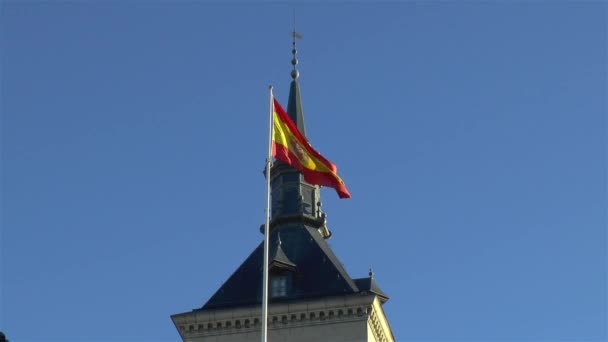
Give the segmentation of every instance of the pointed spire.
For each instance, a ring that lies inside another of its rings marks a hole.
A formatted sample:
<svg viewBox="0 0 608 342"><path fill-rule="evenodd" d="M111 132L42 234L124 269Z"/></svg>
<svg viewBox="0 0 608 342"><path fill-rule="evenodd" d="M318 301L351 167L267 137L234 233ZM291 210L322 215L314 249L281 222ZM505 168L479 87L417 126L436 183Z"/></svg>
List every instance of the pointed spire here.
<svg viewBox="0 0 608 342"><path fill-rule="evenodd" d="M326 224L326 216L320 207L320 186L307 183L301 173L296 169L284 163L278 161L272 165L271 174L271 189L272 195L270 231L276 228L280 229L294 223L303 223L318 230L322 237L326 239L332 235ZM299 63L296 57L296 40L302 37L295 30L295 17L294 20L294 28L291 33L293 40L292 76L287 107L287 113L302 135L306 136L302 103L298 79L299 73L295 66ZM263 232L263 224L259 230Z"/></svg>
<svg viewBox="0 0 608 342"><path fill-rule="evenodd" d="M276 244L275 244L273 253L269 263L271 268L275 267L291 269L295 269L296 264L291 261L287 256L284 251L282 247L282 240L281 242L280 232L278 232L277 237Z"/></svg>
<svg viewBox="0 0 608 342"><path fill-rule="evenodd" d="M293 19L292 42L292 53L293 57L291 63L293 67L291 73L292 81L290 87L289 99L288 101L287 112L293 121L295 122L298 129L304 136L306 136L301 98L298 80L299 72L296 67L299 62L297 58L296 40L303 37L295 31L295 11L294 9Z"/></svg>

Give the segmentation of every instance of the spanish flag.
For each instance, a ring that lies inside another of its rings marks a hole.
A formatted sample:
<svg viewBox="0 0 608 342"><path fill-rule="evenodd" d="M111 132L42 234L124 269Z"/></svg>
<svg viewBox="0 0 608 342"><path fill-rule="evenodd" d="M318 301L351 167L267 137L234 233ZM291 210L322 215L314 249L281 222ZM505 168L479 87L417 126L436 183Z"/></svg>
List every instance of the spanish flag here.
<svg viewBox="0 0 608 342"><path fill-rule="evenodd" d="M351 198L350 194L341 178L337 174L337 167L314 149L299 131L294 123L276 99L273 99L273 125L272 148L272 154L276 159L286 163L300 171L308 183L335 188L340 198Z"/></svg>

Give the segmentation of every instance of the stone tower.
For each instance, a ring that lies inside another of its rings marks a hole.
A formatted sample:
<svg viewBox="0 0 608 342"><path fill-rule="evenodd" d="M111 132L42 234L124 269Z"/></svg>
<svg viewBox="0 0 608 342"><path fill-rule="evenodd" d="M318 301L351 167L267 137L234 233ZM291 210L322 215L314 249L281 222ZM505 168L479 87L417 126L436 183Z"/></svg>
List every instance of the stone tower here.
<svg viewBox="0 0 608 342"><path fill-rule="evenodd" d="M353 279L346 271L326 241L332 235L326 224L325 215L321 207L319 186L306 183L299 171L277 160L271 168L271 186L272 204L269 243L269 277L268 342L280 342L344 341L349 342L380 341L393 342L394 338L382 306L389 298L378 286L371 271L368 277ZM261 339L261 319L263 248L263 241L257 247L202 307L188 312L170 316L184 342L255 342ZM298 78L296 51L294 39L290 90L287 111L301 133L305 135L304 118Z"/></svg>

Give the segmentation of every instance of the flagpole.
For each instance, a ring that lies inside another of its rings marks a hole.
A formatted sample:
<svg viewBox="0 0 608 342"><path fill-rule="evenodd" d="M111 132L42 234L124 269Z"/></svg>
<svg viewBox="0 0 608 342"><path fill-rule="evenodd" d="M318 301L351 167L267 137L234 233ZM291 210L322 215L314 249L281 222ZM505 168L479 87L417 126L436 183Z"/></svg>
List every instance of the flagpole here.
<svg viewBox="0 0 608 342"><path fill-rule="evenodd" d="M262 325L261 342L267 342L268 314L268 276L269 242L270 205L270 171L272 164L272 146L273 124L273 88L271 84L269 87L269 125L268 152L266 162L266 210L265 212L266 216L264 232L264 247L263 270L263 285L262 308Z"/></svg>

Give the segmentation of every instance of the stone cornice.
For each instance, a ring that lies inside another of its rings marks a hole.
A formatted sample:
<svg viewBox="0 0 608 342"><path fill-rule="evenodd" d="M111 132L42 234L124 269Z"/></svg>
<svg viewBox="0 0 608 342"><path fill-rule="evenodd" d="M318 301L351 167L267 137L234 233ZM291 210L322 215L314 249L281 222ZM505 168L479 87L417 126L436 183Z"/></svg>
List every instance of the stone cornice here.
<svg viewBox="0 0 608 342"><path fill-rule="evenodd" d="M380 300L376 297L373 303L370 308L369 313L369 317L368 324L372 331L377 342L394 342L394 337L392 331L384 313Z"/></svg>
<svg viewBox="0 0 608 342"><path fill-rule="evenodd" d="M329 324L335 324L343 322L368 320L368 324L372 329L378 341L393 342L392 333L383 332L382 320L386 321L379 302L375 295L351 295L353 296L326 298L313 301L306 301L287 303L273 304L269 306L269 322L268 326L270 330ZM173 315L172 320L184 340L203 337L220 335L239 334L259 331L261 327L260 316L261 311L259 305L254 307L210 310L198 310L187 313Z"/></svg>

